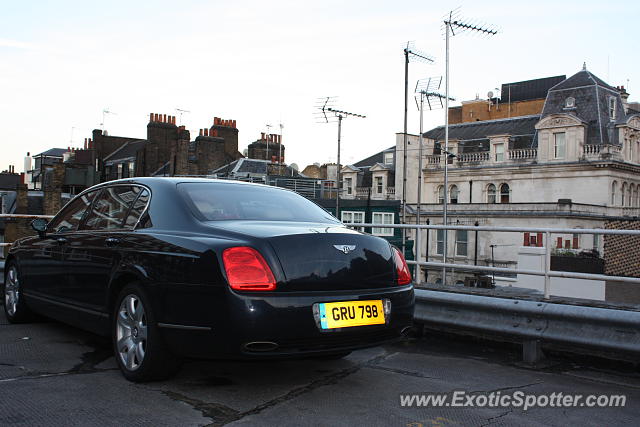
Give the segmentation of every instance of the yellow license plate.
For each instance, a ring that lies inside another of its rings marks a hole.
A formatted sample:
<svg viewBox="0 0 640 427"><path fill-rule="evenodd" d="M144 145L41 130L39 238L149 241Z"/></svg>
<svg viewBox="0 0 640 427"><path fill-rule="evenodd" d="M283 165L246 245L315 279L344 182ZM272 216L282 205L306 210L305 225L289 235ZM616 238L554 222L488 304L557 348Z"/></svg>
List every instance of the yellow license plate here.
<svg viewBox="0 0 640 427"><path fill-rule="evenodd" d="M386 322L382 300L368 300L366 301L350 301L342 302L322 303L318 304L321 329L330 329L359 326L381 324L385 324Z"/></svg>

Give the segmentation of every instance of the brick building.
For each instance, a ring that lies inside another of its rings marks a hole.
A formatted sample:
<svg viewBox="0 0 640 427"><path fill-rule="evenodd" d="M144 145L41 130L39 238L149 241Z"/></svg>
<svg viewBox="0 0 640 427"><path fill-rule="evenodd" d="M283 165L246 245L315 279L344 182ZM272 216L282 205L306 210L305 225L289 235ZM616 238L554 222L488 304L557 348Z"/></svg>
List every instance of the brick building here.
<svg viewBox="0 0 640 427"><path fill-rule="evenodd" d="M285 155L285 147L282 143L282 136L277 134L265 134L263 131L259 139L248 145L248 158L269 161L276 163L284 163Z"/></svg>
<svg viewBox="0 0 640 427"><path fill-rule="evenodd" d="M93 140L96 150L101 181L137 176L207 175L210 171L243 157L238 151L238 131L235 120L224 120L215 116L211 127L200 129L199 135L191 142L190 133L184 126L177 126L175 116L151 113L147 129L147 138L143 139L111 136L100 130L93 130Z"/></svg>

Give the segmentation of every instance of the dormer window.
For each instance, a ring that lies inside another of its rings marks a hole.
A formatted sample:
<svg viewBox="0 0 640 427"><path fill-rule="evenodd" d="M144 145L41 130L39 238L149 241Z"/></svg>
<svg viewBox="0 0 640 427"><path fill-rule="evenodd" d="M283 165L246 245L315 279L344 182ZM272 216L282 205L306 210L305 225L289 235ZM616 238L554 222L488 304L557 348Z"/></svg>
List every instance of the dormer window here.
<svg viewBox="0 0 640 427"><path fill-rule="evenodd" d="M384 163L385 165L389 165L393 164L394 159L394 153L392 152L386 152L388 153L384 153Z"/></svg>
<svg viewBox="0 0 640 427"><path fill-rule="evenodd" d="M609 110L610 120L615 120L616 118L616 105L617 105L615 97L609 97Z"/></svg>
<svg viewBox="0 0 640 427"><path fill-rule="evenodd" d="M565 108L574 108L575 106L575 98L573 97L567 97L565 101Z"/></svg>

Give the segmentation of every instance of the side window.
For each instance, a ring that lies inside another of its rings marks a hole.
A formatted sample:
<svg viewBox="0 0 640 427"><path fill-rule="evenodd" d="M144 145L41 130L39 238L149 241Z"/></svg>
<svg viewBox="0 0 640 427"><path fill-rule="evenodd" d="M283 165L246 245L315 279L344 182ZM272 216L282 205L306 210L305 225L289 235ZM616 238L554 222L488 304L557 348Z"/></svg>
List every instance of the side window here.
<svg viewBox="0 0 640 427"><path fill-rule="evenodd" d="M126 214L137 195L132 186L113 186L104 188L95 201L84 225L82 229L93 230L109 230L122 229Z"/></svg>
<svg viewBox="0 0 640 427"><path fill-rule="evenodd" d="M55 233L60 233L69 232L77 230L79 224L87 209L98 191L92 191L81 196L75 199L71 202L62 210L60 214L49 223L48 228L49 231Z"/></svg>
<svg viewBox="0 0 640 427"><path fill-rule="evenodd" d="M149 192L145 189L138 187L133 187L133 192L139 193L138 197L134 203L126 219L125 224L125 228L129 229L133 229L138 222L146 207L150 196Z"/></svg>

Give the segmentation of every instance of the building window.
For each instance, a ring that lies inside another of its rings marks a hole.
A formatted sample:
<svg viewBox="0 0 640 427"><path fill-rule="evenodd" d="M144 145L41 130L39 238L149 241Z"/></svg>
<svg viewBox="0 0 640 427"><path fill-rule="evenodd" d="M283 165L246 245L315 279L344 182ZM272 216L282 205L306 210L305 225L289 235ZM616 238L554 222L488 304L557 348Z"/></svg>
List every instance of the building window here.
<svg viewBox="0 0 640 427"><path fill-rule="evenodd" d="M442 255L444 252L444 231L446 230L438 229L436 233L436 254L438 254Z"/></svg>
<svg viewBox="0 0 640 427"><path fill-rule="evenodd" d="M631 207L635 206L634 205L634 194L636 190L636 188L635 184L630 184L629 188L628 197L628 201L627 205Z"/></svg>
<svg viewBox="0 0 640 427"><path fill-rule="evenodd" d="M627 184L626 182L622 184L621 191L620 202L620 206L625 206L625 199L627 188Z"/></svg>
<svg viewBox="0 0 640 427"><path fill-rule="evenodd" d="M495 144L495 160L496 162L500 162L504 161L504 144Z"/></svg>
<svg viewBox="0 0 640 427"><path fill-rule="evenodd" d="M394 224L394 213L388 213L374 212L372 218L372 224ZM372 234L380 236L394 236L394 228L378 228L374 227L372 230Z"/></svg>
<svg viewBox="0 0 640 427"><path fill-rule="evenodd" d="M351 195L352 193L352 179L353 178L349 177L344 179L345 183L346 193L347 195Z"/></svg>
<svg viewBox="0 0 640 427"><path fill-rule="evenodd" d="M384 153L384 164L388 165L393 164L394 157L394 153L392 152L386 152L388 153Z"/></svg>
<svg viewBox="0 0 640 427"><path fill-rule="evenodd" d="M129 165L128 163L124 163L123 165L122 163L122 178L128 178L130 177L129 170Z"/></svg>
<svg viewBox="0 0 640 427"><path fill-rule="evenodd" d="M450 188L450 203L452 204L456 204L458 203L459 191L457 186L456 185L452 185Z"/></svg>
<svg viewBox="0 0 640 427"><path fill-rule="evenodd" d="M364 212L354 211L341 211L341 219L343 223L347 224L360 223L364 223ZM357 227L356 229L359 231L364 231L364 227Z"/></svg>
<svg viewBox="0 0 640 427"><path fill-rule="evenodd" d="M500 203L509 203L510 201L510 189L508 184L505 183L500 186Z"/></svg>
<svg viewBox="0 0 640 427"><path fill-rule="evenodd" d="M566 135L563 131L559 133L554 133L554 159L564 159L565 155L565 139Z"/></svg>
<svg viewBox="0 0 640 427"><path fill-rule="evenodd" d="M497 203L496 190L496 186L493 184L489 184L487 187L487 203L494 204L492 203Z"/></svg>
<svg viewBox="0 0 640 427"><path fill-rule="evenodd" d="M383 192L383 181L382 177L377 177L375 178L376 186L376 190L377 194L382 194Z"/></svg>
<svg viewBox="0 0 640 427"><path fill-rule="evenodd" d="M611 205L614 206L615 206L616 202L616 198L617 188L618 184L617 181L613 181L612 185L611 200Z"/></svg>
<svg viewBox="0 0 640 427"><path fill-rule="evenodd" d="M610 120L615 120L616 118L616 107L617 103L616 101L616 97L609 97L609 110Z"/></svg>
<svg viewBox="0 0 640 427"><path fill-rule="evenodd" d="M129 172L129 177L134 177L135 175L135 163L136 162L133 161L129 162L129 168L128 166Z"/></svg>
<svg viewBox="0 0 640 427"><path fill-rule="evenodd" d="M456 255L461 256L467 256L467 252L468 234L466 230L456 230Z"/></svg>
<svg viewBox="0 0 640 427"><path fill-rule="evenodd" d="M438 189L438 203L440 204L444 204L444 188L443 186L439 186Z"/></svg>

